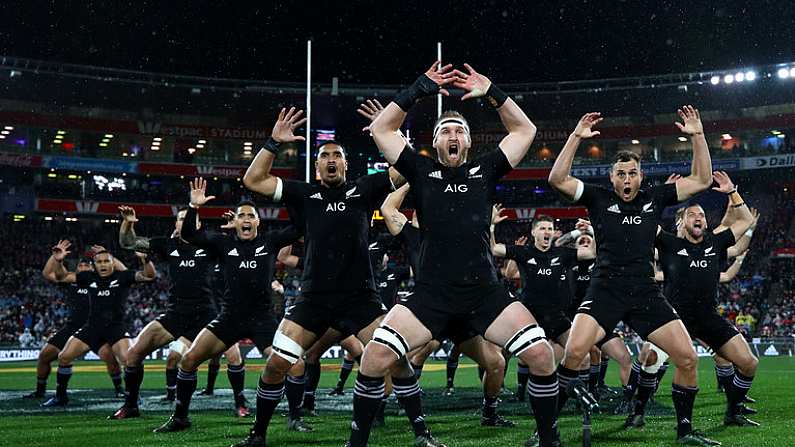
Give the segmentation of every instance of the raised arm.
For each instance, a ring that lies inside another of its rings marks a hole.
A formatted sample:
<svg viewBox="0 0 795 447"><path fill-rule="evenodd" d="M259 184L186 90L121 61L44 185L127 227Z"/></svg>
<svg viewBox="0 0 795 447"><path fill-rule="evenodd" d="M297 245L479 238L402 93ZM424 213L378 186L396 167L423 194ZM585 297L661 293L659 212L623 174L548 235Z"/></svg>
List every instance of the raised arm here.
<svg viewBox="0 0 795 447"><path fill-rule="evenodd" d="M66 257L70 252L71 243L67 240L62 240L52 247L52 254L46 263L42 273L44 278L51 281L67 283L72 283L76 281L76 274L73 272L68 272L63 263Z"/></svg>
<svg viewBox="0 0 795 447"><path fill-rule="evenodd" d="M594 131L592 128L603 120L599 112L592 112L586 114L581 118L572 134L569 136L563 148L557 157L548 177L548 181L551 186L569 199L576 199L578 188L581 188L582 182L571 175L571 168L577 148L582 140L594 137L600 135L600 131Z"/></svg>
<svg viewBox="0 0 795 447"><path fill-rule="evenodd" d="M496 243L495 236L495 226L501 222L507 219L507 216L502 216L501 214L503 210L501 204L495 204L492 209L492 215L490 229L490 247L493 256L500 257L505 257L507 254L507 249L505 244L500 243Z"/></svg>
<svg viewBox="0 0 795 447"><path fill-rule="evenodd" d="M678 115L682 118L683 123L675 122L676 126L684 133L690 136L693 149L693 154L691 166L691 174L676 181L677 197L680 202L686 200L691 197L708 189L712 182L711 174L712 170L711 158L706 140L704 135L703 126L698 109L689 105L683 107L677 111Z"/></svg>
<svg viewBox="0 0 795 447"><path fill-rule="evenodd" d="M287 266L291 268L296 268L300 262L300 258L297 256L292 254L292 245L287 245L279 250L277 256L277 260Z"/></svg>
<svg viewBox="0 0 795 447"><path fill-rule="evenodd" d="M728 175L722 171L715 171L712 175L718 186L711 189L728 194L735 216L735 220L730 224L729 229L733 234L736 242L741 238L751 226L754 222L754 217L749 208L742 198Z"/></svg>
<svg viewBox="0 0 795 447"><path fill-rule="evenodd" d="M205 247L210 245L206 233L203 229L199 229L197 223L198 209L209 201L216 197L214 196L206 196L206 188L207 182L201 178L195 178L190 184L190 201L181 232L181 236L185 241L198 246Z"/></svg>
<svg viewBox="0 0 795 447"><path fill-rule="evenodd" d="M409 184L405 184L387 196L380 209L388 230L393 236L397 236L401 231L408 219L399 209L403 202L410 188Z"/></svg>
<svg viewBox="0 0 795 447"><path fill-rule="evenodd" d="M749 248L753 233L756 228L758 222L759 216L759 212L755 208L751 208L751 212L753 216L753 221L751 225L747 231L738 239L734 246L728 248L727 253L729 258L735 257L744 252Z"/></svg>
<svg viewBox="0 0 795 447"><path fill-rule="evenodd" d="M461 98L464 100L484 96L488 103L497 110L503 124L508 132L499 145L512 167L517 166L525 156L536 135L536 127L518 105L484 75L477 72L469 65L465 63L464 66L468 73L457 70L453 71L456 77L453 85L468 92Z"/></svg>
<svg viewBox="0 0 795 447"><path fill-rule="evenodd" d="M148 252L149 248L149 239L141 236L137 236L134 230L134 223L138 221L136 215L135 210L131 207L123 205L118 207L122 219L119 232L119 242L121 247L126 249L138 251Z"/></svg>
<svg viewBox="0 0 795 447"><path fill-rule="evenodd" d="M449 92L441 87L455 81L451 63L440 68L440 61L436 61L423 75L419 76L412 85L398 93L394 100L390 102L370 125L369 129L377 146L389 163L394 165L406 144L406 140L399 131L406 117L409 110L416 102L425 97L432 96L440 93L449 97Z"/></svg>
<svg viewBox="0 0 795 447"><path fill-rule="evenodd" d="M157 273L154 265L151 260L147 260L147 254L142 252L135 252L136 255L141 263L142 267L141 269L135 273L135 278L136 282L146 282L153 281L156 277Z"/></svg>
<svg viewBox="0 0 795 447"><path fill-rule="evenodd" d="M739 271L745 258L746 252L742 252L741 254L735 257L734 261L730 267L725 271L720 273L719 282L724 283L731 282L735 277Z"/></svg>
<svg viewBox="0 0 795 447"><path fill-rule="evenodd" d="M279 178L270 174L273 162L282 144L297 141L304 141L305 137L293 135L296 129L306 122L306 118L302 118L303 110L296 111L295 107L291 107L288 112L284 107L280 112L270 138L266 142L264 146L258 153L248 168L243 178L243 183L248 189L270 197L276 193L279 183Z"/></svg>

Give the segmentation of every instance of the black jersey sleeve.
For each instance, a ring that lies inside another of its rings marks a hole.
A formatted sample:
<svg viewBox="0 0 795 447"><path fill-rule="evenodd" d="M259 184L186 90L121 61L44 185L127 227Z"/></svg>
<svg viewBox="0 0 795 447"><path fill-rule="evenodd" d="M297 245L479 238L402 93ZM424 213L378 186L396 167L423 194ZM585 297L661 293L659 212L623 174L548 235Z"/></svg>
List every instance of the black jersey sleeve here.
<svg viewBox="0 0 795 447"><path fill-rule="evenodd" d="M501 149L497 149L482 156L478 161L487 168L487 172L492 176L491 181L495 182L503 177L513 169L505 154Z"/></svg>
<svg viewBox="0 0 795 447"><path fill-rule="evenodd" d="M736 240L733 233L730 229L726 229L714 235L714 242L719 248L719 252L724 252L730 247L736 244Z"/></svg>
<svg viewBox="0 0 795 447"><path fill-rule="evenodd" d="M575 200L574 203L580 204L589 208L598 207L600 203L604 203L611 192L603 187L588 183L583 183L583 189L580 197Z"/></svg>
<svg viewBox="0 0 795 447"><path fill-rule="evenodd" d="M561 259L561 263L569 268L574 267L578 262L577 253L577 249L565 247L563 247Z"/></svg>
<svg viewBox="0 0 795 447"><path fill-rule="evenodd" d="M652 187L652 195L655 201L660 206L657 208L660 215L665 207L676 205L679 203L676 187L675 183L665 184Z"/></svg>
<svg viewBox="0 0 795 447"><path fill-rule="evenodd" d="M215 232L197 228L196 224L197 208L189 207L186 214L181 233L181 237L189 243L198 247L210 250L215 256L219 256L222 251L222 248L226 240L231 237L229 234Z"/></svg>
<svg viewBox="0 0 795 447"><path fill-rule="evenodd" d="M158 255L159 256L167 256L167 246L170 238L164 237L154 237L149 239L149 248L150 252Z"/></svg>
<svg viewBox="0 0 795 447"><path fill-rule="evenodd" d="M677 239L677 236L664 230L660 230L657 235L655 241L655 245L658 250L662 252L670 251Z"/></svg>
<svg viewBox="0 0 795 447"><path fill-rule="evenodd" d="M116 278L125 286L133 285L136 281L136 271L131 269L126 271L117 272L118 277Z"/></svg>
<svg viewBox="0 0 795 447"><path fill-rule="evenodd" d="M290 245L298 240L302 236L295 226L291 225L283 229L268 231L267 238L271 245L277 249Z"/></svg>
<svg viewBox="0 0 795 447"><path fill-rule="evenodd" d="M75 283L76 283L78 287L84 287L88 286L94 277L94 273L90 271L85 271L83 272L76 272L76 279Z"/></svg>
<svg viewBox="0 0 795 447"><path fill-rule="evenodd" d="M424 160L431 160L419 154L407 145L404 148L394 166L401 175L411 184L415 183L417 176L421 174L419 171Z"/></svg>
<svg viewBox="0 0 795 447"><path fill-rule="evenodd" d="M525 248L522 246L511 244L506 244L506 258L514 260L520 263L526 262L526 257Z"/></svg>
<svg viewBox="0 0 795 447"><path fill-rule="evenodd" d="M363 198L365 198L371 209L376 209L380 207L389 192L393 190L393 186L387 171L379 173L363 176L356 180L356 184Z"/></svg>
<svg viewBox="0 0 795 447"><path fill-rule="evenodd" d="M312 187L309 183L286 179L282 179L282 190L280 196L274 196L274 201L283 201L287 206L289 211L293 211L300 216L302 215L304 205L303 200L312 189Z"/></svg>

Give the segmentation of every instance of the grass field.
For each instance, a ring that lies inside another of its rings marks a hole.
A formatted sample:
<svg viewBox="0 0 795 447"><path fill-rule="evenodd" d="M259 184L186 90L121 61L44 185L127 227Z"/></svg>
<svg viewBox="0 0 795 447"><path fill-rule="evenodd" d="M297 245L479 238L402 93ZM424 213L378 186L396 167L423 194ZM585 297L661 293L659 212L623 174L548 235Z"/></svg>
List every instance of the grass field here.
<svg viewBox="0 0 795 447"><path fill-rule="evenodd" d="M102 365L95 362L77 364L70 386L75 390L67 410L40 410L35 402L21 399L22 391L29 392L35 381L34 362L3 364L0 370L0 446L93 446L226 446L242 438L247 432L251 419L238 420L232 414L228 392L220 389L218 397L194 399L193 427L190 431L167 435L155 435L150 431L169 416L168 406L156 402L164 387L163 363L148 363L144 386L143 418L124 421L109 421L104 418L122 402L112 397L109 379ZM758 401L759 414L752 418L763 424L758 428L726 428L722 425L725 397L716 391L711 359L702 359L700 367L701 389L695 408L695 426L727 446L794 446L795 385L791 377L795 370L795 358L761 358L760 368L751 393ZM477 413L477 377L475 365L463 359L456 379L457 397L442 397L441 393L445 380L444 363L429 362L420 381L426 393L428 422L435 436L450 446L520 446L533 431L534 423L524 406L506 397L500 412L518 423L518 427L511 429L480 427ZM623 446L649 447L674 445L674 421L670 395L670 383L673 373L668 371L644 430L628 432L621 430L624 416L596 415L593 421L593 445L614 447ZM276 415L269 434L269 446L341 446L348 434L354 373L349 380L346 395L329 405L321 399L320 408L327 408L320 416L308 419L316 431L300 434L285 431L285 417ZM406 419L391 411L386 427L374 430L370 446L412 446L413 437ZM559 421L565 446L581 445L579 416L568 411ZM325 363L318 396L322 396L336 383L338 366L336 362ZM246 382L251 401L262 363L248 363ZM618 383L617 368L611 364L606 383L614 385ZM223 368L217 382L219 388L229 388ZM514 361L506 381L512 389L515 382ZM199 380L200 388L205 381L203 368ZM55 383L54 371L49 384L51 390Z"/></svg>

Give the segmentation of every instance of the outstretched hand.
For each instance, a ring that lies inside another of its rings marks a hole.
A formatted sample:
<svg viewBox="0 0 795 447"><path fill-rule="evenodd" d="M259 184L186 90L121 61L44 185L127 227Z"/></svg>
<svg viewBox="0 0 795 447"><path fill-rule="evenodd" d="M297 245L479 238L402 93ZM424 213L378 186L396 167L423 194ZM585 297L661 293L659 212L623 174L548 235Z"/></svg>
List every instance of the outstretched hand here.
<svg viewBox="0 0 795 447"><path fill-rule="evenodd" d="M138 221L135 211L132 207L124 205L117 207L124 221L128 222L133 223Z"/></svg>
<svg viewBox="0 0 795 447"><path fill-rule="evenodd" d="M473 98L484 96L491 85L491 81L485 76L475 71L469 64L465 63L464 66L468 73L465 73L457 69L453 71L455 78L453 85L457 88L464 89L467 93L460 99L465 100Z"/></svg>
<svg viewBox="0 0 795 447"><path fill-rule="evenodd" d="M683 123L675 122L675 124L682 132L692 136L699 134L703 134L703 125L701 121L699 110L688 104L677 111L679 116L683 121Z"/></svg>
<svg viewBox="0 0 795 447"><path fill-rule="evenodd" d="M377 117L383 111L384 107L377 99L368 99L365 103L361 103L357 111L360 115L368 119L372 123ZM370 124L361 129L364 132L369 132Z"/></svg>
<svg viewBox="0 0 795 447"><path fill-rule="evenodd" d="M440 67L441 61L437 59L424 74L439 87L439 93L445 96L449 96L449 91L446 89L441 87L451 83L455 82L456 78L452 64L448 64Z"/></svg>
<svg viewBox="0 0 795 447"><path fill-rule="evenodd" d="M601 135L599 131L594 131L592 128L603 120L600 112L591 112L586 114L580 119L573 133L579 138L586 139Z"/></svg>
<svg viewBox="0 0 795 447"><path fill-rule="evenodd" d="M714 171L712 175L713 179L718 186L712 188L713 190L724 193L729 193L735 190L735 186L730 178L726 172L722 171Z"/></svg>
<svg viewBox="0 0 795 447"><path fill-rule="evenodd" d="M53 258L58 262L62 262L69 253L70 253L69 248L71 247L71 243L67 240L60 240L56 245L51 248Z"/></svg>
<svg viewBox="0 0 795 447"><path fill-rule="evenodd" d="M196 178L190 182L190 204L196 207L202 206L210 200L214 199L216 196L206 196L206 190L207 182L202 178Z"/></svg>
<svg viewBox="0 0 795 447"><path fill-rule="evenodd" d="M224 212L222 216L225 220L224 224L219 227L222 229L234 229L235 227L235 214L232 210L228 210Z"/></svg>
<svg viewBox="0 0 795 447"><path fill-rule="evenodd" d="M509 218L501 214L505 210L500 203L493 205L492 210L492 216L491 221L492 225L496 225Z"/></svg>
<svg viewBox="0 0 795 447"><path fill-rule="evenodd" d="M307 118L301 118L303 114L303 110L296 111L296 107L291 107L289 110L282 108L272 131L271 137L279 143L284 143L298 141L303 141L306 139L302 136L294 135L294 131L299 127L306 122Z"/></svg>

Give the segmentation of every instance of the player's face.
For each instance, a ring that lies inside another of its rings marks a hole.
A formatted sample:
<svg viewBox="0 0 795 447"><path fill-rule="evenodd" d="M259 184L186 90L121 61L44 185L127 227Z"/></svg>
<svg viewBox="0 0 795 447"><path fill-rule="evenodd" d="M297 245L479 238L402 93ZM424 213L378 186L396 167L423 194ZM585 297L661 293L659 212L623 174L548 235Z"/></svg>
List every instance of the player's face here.
<svg viewBox="0 0 795 447"><path fill-rule="evenodd" d="M254 239L257 235L257 230L260 223L257 211L255 208L249 205L245 205L238 207L235 218L235 225L238 237L243 240L249 240Z"/></svg>
<svg viewBox="0 0 795 447"><path fill-rule="evenodd" d="M693 206L686 209L684 219L684 223L685 231L692 237L698 239L703 236L707 228L707 222L704 211L700 206Z"/></svg>
<svg viewBox="0 0 795 447"><path fill-rule="evenodd" d="M589 235L585 234L587 235L582 235L577 239L576 244L578 248L590 249L590 248L593 244L593 238Z"/></svg>
<svg viewBox="0 0 795 447"><path fill-rule="evenodd" d="M113 261L112 256L108 253L101 253L94 256L94 263L96 271L100 276L105 277L109 276L114 272Z"/></svg>
<svg viewBox="0 0 795 447"><path fill-rule="evenodd" d="M91 264L87 262L79 262L77 266L77 272L82 272L91 271L93 268Z"/></svg>
<svg viewBox="0 0 795 447"><path fill-rule="evenodd" d="M347 161L343 150L339 145L333 144L327 144L321 147L315 166L323 183L330 186L335 186L345 182L347 167Z"/></svg>
<svg viewBox="0 0 795 447"><path fill-rule="evenodd" d="M545 249L549 248L555 231L553 222L543 221L533 227L531 233L534 239L535 245L540 248Z"/></svg>
<svg viewBox="0 0 795 447"><path fill-rule="evenodd" d="M640 169L639 163L634 160L624 162L618 162L614 164L609 176L615 191L622 200L626 202L632 201L638 193L643 177L642 171Z"/></svg>
<svg viewBox="0 0 795 447"><path fill-rule="evenodd" d="M466 162L468 150L470 146L470 140L465 128L463 126L454 124L447 124L440 129L434 145L437 151L439 161L446 166L456 167Z"/></svg>

